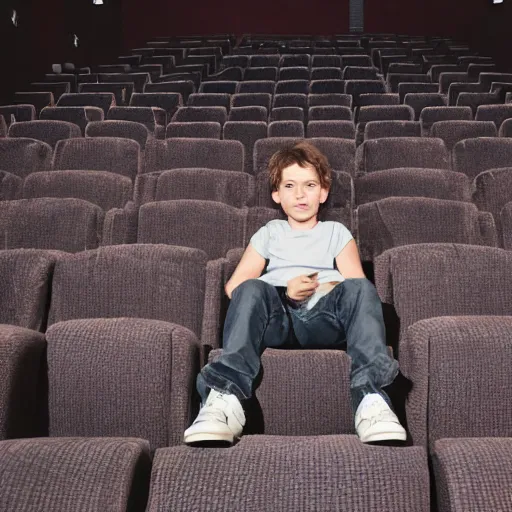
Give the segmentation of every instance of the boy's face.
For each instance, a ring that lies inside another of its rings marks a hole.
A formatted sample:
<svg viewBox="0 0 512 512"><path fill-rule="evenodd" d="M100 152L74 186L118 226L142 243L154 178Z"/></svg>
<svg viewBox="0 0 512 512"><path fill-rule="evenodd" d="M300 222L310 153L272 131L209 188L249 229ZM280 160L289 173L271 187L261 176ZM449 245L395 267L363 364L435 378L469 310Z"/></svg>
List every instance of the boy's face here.
<svg viewBox="0 0 512 512"><path fill-rule="evenodd" d="M319 205L326 201L329 193L328 189L321 188L319 177L315 169L309 166L305 168L301 167L296 163L282 170L281 181L278 191L272 191L272 197L275 202L280 204L286 215L297 222L302 223L307 222L317 215L319 209Z"/></svg>

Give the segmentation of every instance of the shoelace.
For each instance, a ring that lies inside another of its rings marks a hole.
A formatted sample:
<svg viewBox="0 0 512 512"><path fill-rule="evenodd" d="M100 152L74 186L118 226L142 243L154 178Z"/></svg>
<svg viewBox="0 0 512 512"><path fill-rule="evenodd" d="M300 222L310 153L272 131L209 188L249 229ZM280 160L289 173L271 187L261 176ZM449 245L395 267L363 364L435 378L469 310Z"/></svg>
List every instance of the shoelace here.
<svg viewBox="0 0 512 512"><path fill-rule="evenodd" d="M198 416L196 422L205 421L212 419L225 423L227 423L227 416L224 411L216 407L212 407L210 403L207 402L204 407L200 410L200 414Z"/></svg>
<svg viewBox="0 0 512 512"><path fill-rule="evenodd" d="M393 412L387 407L384 409L380 400L374 400L366 405L360 412L360 418L365 420L369 420L373 423L381 421L387 421L396 422L396 418Z"/></svg>

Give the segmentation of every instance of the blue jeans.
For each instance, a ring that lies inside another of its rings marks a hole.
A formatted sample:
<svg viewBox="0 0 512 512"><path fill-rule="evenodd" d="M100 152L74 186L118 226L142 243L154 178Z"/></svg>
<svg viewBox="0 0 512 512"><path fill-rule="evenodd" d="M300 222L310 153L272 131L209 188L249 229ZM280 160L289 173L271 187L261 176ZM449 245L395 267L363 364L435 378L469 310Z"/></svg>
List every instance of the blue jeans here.
<svg viewBox="0 0 512 512"><path fill-rule="evenodd" d="M346 279L336 286L310 310L304 308L294 309L289 306L276 287L256 279L245 281L234 290L225 321L222 354L218 359L203 368L197 379L197 389L204 403L210 389L233 394L241 401L251 398L255 381L261 368L261 356L265 348L341 349L347 352L351 359L350 387L354 412L365 393L379 393L390 403L389 399L382 388L390 384L398 374L398 363L389 354L385 340L385 330L380 299L373 284L366 278Z"/></svg>

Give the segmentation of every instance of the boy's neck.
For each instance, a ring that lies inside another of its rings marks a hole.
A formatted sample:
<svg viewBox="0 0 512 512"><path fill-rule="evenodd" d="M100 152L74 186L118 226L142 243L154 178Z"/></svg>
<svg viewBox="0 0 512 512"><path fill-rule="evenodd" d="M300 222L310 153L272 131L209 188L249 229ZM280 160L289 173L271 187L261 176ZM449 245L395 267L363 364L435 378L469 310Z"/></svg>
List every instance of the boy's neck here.
<svg viewBox="0 0 512 512"><path fill-rule="evenodd" d="M303 222L295 220L289 216L288 217L288 222L291 228L295 230L308 230L314 228L318 223L318 219L316 214L315 216L308 220Z"/></svg>

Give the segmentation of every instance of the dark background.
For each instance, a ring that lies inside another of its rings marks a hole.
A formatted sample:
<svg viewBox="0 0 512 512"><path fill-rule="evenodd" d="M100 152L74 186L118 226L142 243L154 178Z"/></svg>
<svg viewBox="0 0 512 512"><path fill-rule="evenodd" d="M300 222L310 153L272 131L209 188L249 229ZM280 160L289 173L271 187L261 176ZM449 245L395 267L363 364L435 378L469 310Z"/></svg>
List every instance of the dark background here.
<svg viewBox="0 0 512 512"><path fill-rule="evenodd" d="M110 63L119 55L146 42L155 36L218 33L247 33L320 34L329 35L348 32L348 0L339 0L334 4L329 0L296 0L292 3L286 0L202 0L174 2L167 0L105 0L104 6L94 6L91 0L1 0L0 23L0 64L3 76L0 82L0 100L8 102L13 91L23 89L23 85L42 78L53 62L71 61L80 66L89 64ZM494 5L488 0L365 0L365 31L395 33L413 35L436 35L456 37L467 41L480 51L495 57L503 70L512 70L512 49L509 43L507 30L512 22L512 0L504 0L504 4ZM18 28L12 27L9 14L12 7L17 10L20 18ZM76 49L72 47L73 32L79 36L80 46Z"/></svg>

